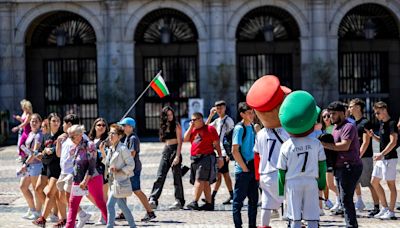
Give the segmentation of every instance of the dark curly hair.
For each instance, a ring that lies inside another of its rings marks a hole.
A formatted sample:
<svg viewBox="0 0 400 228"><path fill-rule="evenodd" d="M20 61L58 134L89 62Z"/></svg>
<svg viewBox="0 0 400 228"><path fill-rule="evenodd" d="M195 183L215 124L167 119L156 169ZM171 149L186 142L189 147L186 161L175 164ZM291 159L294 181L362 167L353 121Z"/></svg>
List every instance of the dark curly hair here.
<svg viewBox="0 0 400 228"><path fill-rule="evenodd" d="M177 123L176 122L175 112L172 107L168 106L165 106L162 110L160 114L160 121L159 138L161 142L164 142L165 140L164 138L167 131L171 132L176 130ZM173 114L173 119L172 121L168 121L168 111L171 111Z"/></svg>
<svg viewBox="0 0 400 228"><path fill-rule="evenodd" d="M107 122L104 118L98 117L93 123L89 132L88 136L90 140L94 140L96 137L96 132L95 128L97 123L101 121L102 122L104 122L106 130L105 131L102 135L101 134L100 140L103 140L102 141L106 139L108 135L109 127Z"/></svg>

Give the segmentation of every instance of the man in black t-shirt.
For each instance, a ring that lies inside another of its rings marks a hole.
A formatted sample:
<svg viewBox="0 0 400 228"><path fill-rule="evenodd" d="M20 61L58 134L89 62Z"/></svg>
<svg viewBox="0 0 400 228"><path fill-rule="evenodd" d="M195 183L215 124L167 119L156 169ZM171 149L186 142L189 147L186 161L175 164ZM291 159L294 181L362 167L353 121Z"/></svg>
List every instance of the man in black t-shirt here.
<svg viewBox="0 0 400 228"><path fill-rule="evenodd" d="M386 219L395 219L394 209L397 196L397 192L395 183L396 177L397 154L398 140L398 132L395 120L391 119L388 113L386 103L381 101L374 104L374 110L376 118L380 121L379 137L373 133L371 129L368 134L375 140L380 142L380 153L378 153L373 157L376 162L373 170L371 182L378 195L382 207L379 213L374 216L375 218ZM381 180L386 180L388 186L390 191L390 201L389 208L386 200L385 193L380 183Z"/></svg>
<svg viewBox="0 0 400 228"><path fill-rule="evenodd" d="M361 211L365 208L365 204L363 202L361 194L361 187L369 187L374 204L374 208L369 214L369 216L373 216L379 213L379 199L377 194L375 190L371 184L371 177L373 169L373 153L371 137L365 131L365 129L372 129L372 125L367 118L363 117L363 113L365 105L364 101L358 98L350 100L349 106L349 110L350 114L354 117L356 121L356 125L358 133L358 137L360 144L360 155L363 165L363 170L359 180L359 184L356 185L356 190L357 200L355 204L356 210Z"/></svg>

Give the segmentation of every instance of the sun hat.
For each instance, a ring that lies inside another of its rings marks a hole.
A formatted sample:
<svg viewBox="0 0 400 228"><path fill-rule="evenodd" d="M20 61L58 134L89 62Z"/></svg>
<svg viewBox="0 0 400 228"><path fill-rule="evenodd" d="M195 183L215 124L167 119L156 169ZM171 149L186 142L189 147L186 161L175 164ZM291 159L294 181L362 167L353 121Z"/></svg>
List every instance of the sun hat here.
<svg viewBox="0 0 400 228"><path fill-rule="evenodd" d="M282 126L288 133L297 135L305 133L314 127L318 116L318 107L312 95L305 91L300 90L291 93L286 97L281 106L279 112L279 118Z"/></svg>
<svg viewBox="0 0 400 228"><path fill-rule="evenodd" d="M246 99L247 104L252 108L258 111L267 112L272 110L280 104L281 104L285 97L285 94L289 94L291 91L288 87L282 86L280 84L279 78L273 75L265 75L260 78L254 82L247 94Z"/></svg>
<svg viewBox="0 0 400 228"><path fill-rule="evenodd" d="M124 118L122 121L118 122L119 125L128 125L133 127L134 129L136 126L136 122L133 118L129 117Z"/></svg>

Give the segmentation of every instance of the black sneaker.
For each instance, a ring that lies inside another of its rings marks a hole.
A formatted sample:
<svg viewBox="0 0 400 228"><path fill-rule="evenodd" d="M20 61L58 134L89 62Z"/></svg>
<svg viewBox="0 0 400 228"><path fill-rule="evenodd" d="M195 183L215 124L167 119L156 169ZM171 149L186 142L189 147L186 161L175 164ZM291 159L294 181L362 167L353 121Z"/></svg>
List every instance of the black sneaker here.
<svg viewBox="0 0 400 228"><path fill-rule="evenodd" d="M199 208L200 210L205 211L214 211L214 205L210 203L206 203L200 207Z"/></svg>
<svg viewBox="0 0 400 228"><path fill-rule="evenodd" d="M331 211L331 215L344 215L344 210L340 209L336 210L332 212Z"/></svg>
<svg viewBox="0 0 400 228"><path fill-rule="evenodd" d="M118 214L115 218L117 220L124 220L125 218L124 214L121 212L119 213Z"/></svg>
<svg viewBox="0 0 400 228"><path fill-rule="evenodd" d="M187 208L191 210L200 210L200 209L197 202L195 201L193 201L187 205Z"/></svg>
<svg viewBox="0 0 400 228"><path fill-rule="evenodd" d="M232 204L232 200L233 201L231 197L230 197L221 204L226 205Z"/></svg>
<svg viewBox="0 0 400 228"><path fill-rule="evenodd" d="M372 210L368 213L368 217L373 217L380 212L380 209L376 209L376 208Z"/></svg>
<svg viewBox="0 0 400 228"><path fill-rule="evenodd" d="M400 206L395 209L400 210Z"/></svg>
<svg viewBox="0 0 400 228"><path fill-rule="evenodd" d="M147 222L155 218L156 218L156 216L154 212L147 212L145 216L140 220L143 222Z"/></svg>

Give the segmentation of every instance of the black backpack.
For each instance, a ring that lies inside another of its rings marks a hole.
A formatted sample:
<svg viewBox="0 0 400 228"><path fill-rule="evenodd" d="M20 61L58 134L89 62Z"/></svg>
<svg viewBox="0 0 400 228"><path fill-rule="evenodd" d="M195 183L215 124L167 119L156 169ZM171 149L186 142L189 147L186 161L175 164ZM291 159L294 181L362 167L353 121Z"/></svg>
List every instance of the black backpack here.
<svg viewBox="0 0 400 228"><path fill-rule="evenodd" d="M243 127L244 131L242 137L242 142L246 136L246 128L243 123L244 122L240 122L236 124L235 127L225 133L223 140L223 146L226 152L227 156L229 156L230 160L233 161L234 159L232 152L232 144L233 132L237 124ZM254 127L252 123L253 130L254 132Z"/></svg>

